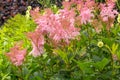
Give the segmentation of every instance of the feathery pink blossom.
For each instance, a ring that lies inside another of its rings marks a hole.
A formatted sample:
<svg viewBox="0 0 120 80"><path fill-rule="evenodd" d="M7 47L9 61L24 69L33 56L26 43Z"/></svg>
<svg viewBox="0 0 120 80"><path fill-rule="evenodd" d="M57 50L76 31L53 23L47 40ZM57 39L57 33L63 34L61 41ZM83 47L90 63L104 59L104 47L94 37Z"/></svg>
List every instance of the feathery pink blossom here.
<svg viewBox="0 0 120 80"><path fill-rule="evenodd" d="M113 1L109 0L107 0L109 1L105 3L107 4L100 4L100 8L101 12L100 11L100 16L102 20L102 21L106 23L106 29L109 30L112 26L114 22L115 18L116 17L118 13L117 10L114 9L115 5L115 3Z"/></svg>
<svg viewBox="0 0 120 80"><path fill-rule="evenodd" d="M72 3L79 4L84 1L82 0L71 0Z"/></svg>
<svg viewBox="0 0 120 80"><path fill-rule="evenodd" d="M30 11L30 15L32 16L33 20L34 20L40 17L39 9L40 11L39 7L34 8L36 9Z"/></svg>
<svg viewBox="0 0 120 80"><path fill-rule="evenodd" d="M62 9L61 11L60 9L59 17L59 21L60 25L55 27L59 27L57 29L58 32L56 32L57 34L56 33L54 37L55 39L56 35L60 35L58 36L60 39L61 40L65 40L65 42L69 43L70 38L71 39L74 39L75 37L75 36L79 35L79 29L77 28L75 28L74 24L75 26L75 16L74 9L69 10L67 9Z"/></svg>
<svg viewBox="0 0 120 80"><path fill-rule="evenodd" d="M90 8L85 7L81 9L80 12L81 24L88 24L86 23L91 22L91 18L95 17L94 16L92 12L92 10L88 9Z"/></svg>
<svg viewBox="0 0 120 80"><path fill-rule="evenodd" d="M62 4L65 10L66 9L70 9L72 2L71 4L71 0L70 2L68 1L63 1Z"/></svg>
<svg viewBox="0 0 120 80"><path fill-rule="evenodd" d="M41 18L36 19L36 24L37 22L38 26L36 30L36 31L40 32L44 35L45 34L47 34L49 38L53 40L54 42L58 43L62 40L63 40L68 43L70 39L74 39L72 38L76 36L79 34L79 30L77 28L76 29L74 25L75 19L74 21L75 14L73 10L69 10L67 8L59 10L59 14L54 14L49 10L47 10L45 14L40 17Z"/></svg>
<svg viewBox="0 0 120 80"><path fill-rule="evenodd" d="M77 5L77 9L80 10L85 7L90 8L88 9L93 9L95 6L96 5L95 0L72 0L70 1L72 4L76 4Z"/></svg>
<svg viewBox="0 0 120 80"><path fill-rule="evenodd" d="M96 4L95 1L96 0L86 0L84 4L84 7L88 7L90 9L94 8Z"/></svg>
<svg viewBox="0 0 120 80"><path fill-rule="evenodd" d="M32 45L33 48L31 52L29 53L35 57L40 56L44 51L43 47L44 43L44 39L43 34L42 36L40 32L39 34L36 30L35 32L30 32L27 34L28 38L30 38Z"/></svg>
<svg viewBox="0 0 120 80"><path fill-rule="evenodd" d="M108 21L109 18L114 19L117 15L118 14L117 10L113 9L115 4L116 3L110 2L107 3L109 4L101 4L100 7L101 10L100 15L103 21Z"/></svg>
<svg viewBox="0 0 120 80"><path fill-rule="evenodd" d="M17 45L16 45L12 48L11 49L9 53L6 53L6 55L15 66L19 66L22 65L26 54L26 49L21 50L21 46Z"/></svg>
<svg viewBox="0 0 120 80"><path fill-rule="evenodd" d="M45 14L44 14L34 21L38 24L38 25L36 29L36 31L41 32L43 34L47 34L53 31L54 30L55 22L57 22L56 17L52 12L50 9L46 9L45 12L46 10Z"/></svg>

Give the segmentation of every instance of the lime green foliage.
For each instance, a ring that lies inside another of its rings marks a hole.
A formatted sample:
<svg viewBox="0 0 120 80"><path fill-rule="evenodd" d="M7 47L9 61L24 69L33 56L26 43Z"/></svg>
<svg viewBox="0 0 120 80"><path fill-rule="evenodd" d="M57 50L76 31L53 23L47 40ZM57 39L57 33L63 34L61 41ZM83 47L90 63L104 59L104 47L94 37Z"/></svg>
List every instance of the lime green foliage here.
<svg viewBox="0 0 120 80"><path fill-rule="evenodd" d="M0 54L0 79L3 80L11 80L10 74L10 70L9 63L5 56L2 54ZM6 69L7 69L7 70L6 71Z"/></svg>
<svg viewBox="0 0 120 80"><path fill-rule="evenodd" d="M31 20L22 15L18 14L13 18L9 19L1 28L0 31L0 79L2 80L16 80L13 78L18 75L21 76L19 73L19 71L15 73L17 75L14 75L13 74L15 69L16 71L18 68L10 66L10 64L8 60L9 59L6 59L5 53L9 51L11 47L13 47L15 43L20 42L18 41L23 41L24 45L23 47L27 49L30 48L30 43L28 39L27 38L26 33L34 30L36 26L36 25L33 20ZM11 78L10 74L11 75L13 75L12 79Z"/></svg>
<svg viewBox="0 0 120 80"><path fill-rule="evenodd" d="M13 45L16 41L20 41L21 40L25 42L25 44L29 42L28 41L26 38L26 33L30 31L33 31L34 30L36 26L34 22L31 20L26 19L26 17L22 15L18 14L15 16L15 17L10 19L1 27L0 32L0 47L1 45L0 49L0 53L2 53L7 52L10 48L10 47L14 46ZM27 47L28 47L28 45L24 46Z"/></svg>

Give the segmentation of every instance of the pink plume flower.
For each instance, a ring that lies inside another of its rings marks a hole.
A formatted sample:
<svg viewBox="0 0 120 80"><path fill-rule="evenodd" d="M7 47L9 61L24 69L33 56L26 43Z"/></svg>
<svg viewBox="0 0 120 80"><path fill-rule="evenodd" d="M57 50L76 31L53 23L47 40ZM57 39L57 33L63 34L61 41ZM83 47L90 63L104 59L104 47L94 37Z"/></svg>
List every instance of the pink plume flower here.
<svg viewBox="0 0 120 80"><path fill-rule="evenodd" d="M57 22L56 17L52 12L50 9L47 9L45 10L46 11L45 14L39 17L38 19L35 20L35 22L39 25L37 26L36 31L37 31L43 34L47 34L51 32L54 30L55 22ZM56 21L54 22L54 21Z"/></svg>
<svg viewBox="0 0 120 80"><path fill-rule="evenodd" d="M90 9L94 8L96 4L95 1L96 0L86 0L84 4L84 7L88 7Z"/></svg>
<svg viewBox="0 0 120 80"><path fill-rule="evenodd" d="M83 8L82 8L80 12L81 24L88 24L86 23L91 22L91 18L95 17L94 16L92 12L92 10L88 9L90 8L85 7Z"/></svg>
<svg viewBox="0 0 120 80"><path fill-rule="evenodd" d="M79 4L84 1L82 0L71 0L72 3Z"/></svg>
<svg viewBox="0 0 120 80"><path fill-rule="evenodd" d="M106 4L107 4L113 7L114 9L115 3L117 0L106 0Z"/></svg>
<svg viewBox="0 0 120 80"><path fill-rule="evenodd" d="M75 19L74 20L75 14L73 10L69 10L66 8L64 9L59 10L59 14L54 14L49 10L47 9L45 14L40 17L41 18L36 19L36 23L38 24L36 31L40 32L43 34L41 35L46 35L51 39L55 42L53 43L58 43L62 40L68 43L70 39L74 39L72 38L76 36L79 34L79 30L77 28L76 29L74 25Z"/></svg>
<svg viewBox="0 0 120 80"><path fill-rule="evenodd" d="M21 46L17 45L16 45L12 48L11 49L9 53L6 53L6 55L9 59L15 66L19 66L22 65L26 54L26 49L21 50Z"/></svg>
<svg viewBox="0 0 120 80"><path fill-rule="evenodd" d="M75 24L75 18L74 20L75 16L74 9L69 10L69 9L69 4L67 2L63 4L68 4L68 5L64 5L67 6L68 6L68 7L66 7L63 9L59 10L59 14L53 14L51 10L50 9L46 9L45 12L45 14L38 16L39 17L35 19L35 21L38 25L36 29L36 31L42 34L42 35L46 35L47 34L49 38L50 38L56 42L60 42L61 40L65 40L65 42L68 42L68 39L75 37L76 34L76 37L79 33L79 31L76 27L75 29L74 22ZM33 14L34 13L37 11L33 10Z"/></svg>
<svg viewBox="0 0 120 80"><path fill-rule="evenodd" d="M74 38L79 35L79 29L77 28L75 28L74 24L75 26L75 14L73 8L72 10L64 9L62 10L60 10L59 17L58 16L59 22L59 26L56 26L56 33L54 33L54 37L52 38L56 41L63 40L65 40L65 42L69 43L70 38L71 39L75 39Z"/></svg>
<svg viewBox="0 0 120 80"><path fill-rule="evenodd" d="M40 35L42 34L36 31L34 32L30 32L27 34L28 38L30 38L32 45L33 48L31 52L29 53L35 57L40 56L44 51L43 47L44 45L44 39L43 35Z"/></svg>
<svg viewBox="0 0 120 80"><path fill-rule="evenodd" d="M117 10L112 9L114 8L115 3L112 2L108 2L108 4L101 4L100 7L101 10L100 15L101 16L103 21L108 21L109 18L114 19L117 15L118 14Z"/></svg>
<svg viewBox="0 0 120 80"><path fill-rule="evenodd" d="M30 15L32 16L33 20L35 20L40 17L39 9L40 11L39 7L34 8L36 9L30 11Z"/></svg>
<svg viewBox="0 0 120 80"><path fill-rule="evenodd" d="M70 1L72 4L76 4L77 5L77 9L80 10L84 7L86 7L90 9L93 9L95 6L96 5L95 0L72 0Z"/></svg>
<svg viewBox="0 0 120 80"><path fill-rule="evenodd" d="M116 17L118 13L117 10L114 9L114 7L115 3L111 0L107 0L109 1L105 3L107 4L100 4L100 8L101 12L100 11L100 16L102 19L102 21L106 23L106 27L108 31L112 26L114 22L115 18Z"/></svg>
<svg viewBox="0 0 120 80"><path fill-rule="evenodd" d="M72 3L68 1L63 1L62 4L65 10L66 9L70 9Z"/></svg>

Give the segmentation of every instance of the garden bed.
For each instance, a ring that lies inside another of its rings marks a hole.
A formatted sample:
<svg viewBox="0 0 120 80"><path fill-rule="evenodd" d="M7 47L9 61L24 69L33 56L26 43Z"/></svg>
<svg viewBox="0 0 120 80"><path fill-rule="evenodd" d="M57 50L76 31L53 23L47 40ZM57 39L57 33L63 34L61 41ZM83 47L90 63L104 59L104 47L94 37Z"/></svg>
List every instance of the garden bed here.
<svg viewBox="0 0 120 80"><path fill-rule="evenodd" d="M0 6L1 12L6 13L1 16L1 20L5 21L5 23L1 22L2 24L0 31L0 79L3 80L120 80L120 2L117 0L72 0L68 1L68 0L63 1L61 6L61 1L57 0L38 0L40 4L35 3L30 0L30 4L26 1L20 0L24 2L16 3L11 3L12 0L8 0L0 3L7 3L3 5L5 6ZM9 3L12 7L4 5L8 4ZM20 10L20 6L25 8ZM13 12L10 8L14 7ZM10 15L16 12L14 15ZM12 13L8 15L7 13Z"/></svg>

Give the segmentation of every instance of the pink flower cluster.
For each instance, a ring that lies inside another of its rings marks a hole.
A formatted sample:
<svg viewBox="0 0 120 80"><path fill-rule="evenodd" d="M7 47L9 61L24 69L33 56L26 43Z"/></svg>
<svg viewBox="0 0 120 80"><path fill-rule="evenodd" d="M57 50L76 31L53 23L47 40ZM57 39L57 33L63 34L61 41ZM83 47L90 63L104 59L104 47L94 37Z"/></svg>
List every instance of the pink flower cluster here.
<svg viewBox="0 0 120 80"><path fill-rule="evenodd" d="M44 51L44 45L47 40L45 39L47 39L53 44L58 46L61 42L63 42L67 44L69 44L70 40L75 39L80 33L80 29L75 27L76 22L77 24L81 24L93 23L97 32L99 32L102 27L102 22L109 22L108 23L107 28L109 29L111 25L114 21L115 18L118 13L114 8L115 3L114 0L107 0L107 2L105 3L100 4L100 10L97 11L100 11L100 16L102 19L102 21L95 19L93 18L95 17L100 18L98 17L99 15L97 12L98 15L94 15L94 13L93 13L96 9L97 2L96 4L94 0L71 0L71 2L63 2L63 6L64 8L59 10L58 13L54 14L50 9L45 9L45 12L42 14L39 13L39 8L36 8L30 12L32 17L36 23L37 25L37 27L34 32L31 32L27 33L27 37L31 40L33 50L29 53L35 57L40 56ZM17 45L15 45L12 49L11 47L11 51L8 53L6 55L14 65L18 66L22 65L23 62L26 54L26 49L21 49L21 46ZM71 7L71 6L73 3L76 4L76 7ZM79 10L79 14L78 14L75 12L76 8L78 12ZM94 22L90 22L92 21L92 18ZM78 23L77 22L77 18L78 19Z"/></svg>
<svg viewBox="0 0 120 80"><path fill-rule="evenodd" d="M80 14L79 16L78 16L81 24L86 24L90 22L91 22L91 20L94 16L92 12L94 8L95 4L94 0L85 0L87 1L83 0L72 0L72 2L77 4L77 10L79 10Z"/></svg>
<svg viewBox="0 0 120 80"><path fill-rule="evenodd" d="M63 2L63 6L64 8L59 10L58 13L54 14L50 9L45 9L45 12L42 14L39 13L39 8L37 8L31 11L31 15L38 26L37 27L35 31L36 32L29 33L28 36L31 40L32 42L33 50L31 52L32 55L36 57L44 52L43 46L45 42L44 36L48 36L46 37L54 43L54 44L58 44L62 41L66 43L69 43L70 40L73 39L80 34L79 31L81 29L76 28L75 26L77 18L80 24L84 24L91 23L93 18L94 21L94 17L95 17L93 12L96 8L97 2L96 4L94 0L70 0L72 1ZM112 9L114 8L114 3L110 0L108 0L106 3L108 4L101 4L101 8L100 13L101 16L104 21L107 21L109 17L111 18L115 18L117 11ZM73 3L76 4L77 9L78 10L80 14L76 16L75 9L76 11L76 9L71 7L71 6Z"/></svg>
<svg viewBox="0 0 120 80"><path fill-rule="evenodd" d="M45 41L44 36L47 35L47 36L54 44L58 44L62 41L66 42L64 43L69 43L70 40L75 38L75 37L79 35L79 30L77 27L76 29L74 25L75 23L75 15L74 10L70 9L72 10L70 10L66 8L64 9L59 10L59 13L58 14L54 14L50 9L46 9L44 14L39 16L38 18L34 19L35 21L38 25L35 31L35 32L28 34L30 39L31 39L33 47L33 48L32 52L35 57L41 54L43 51L44 39ZM38 14L39 13L35 13L33 10L31 16L34 12L34 14ZM34 18L34 15L33 16Z"/></svg>
<svg viewBox="0 0 120 80"><path fill-rule="evenodd" d="M80 20L82 24L88 24L86 23L91 22L91 18L95 17L94 16L92 13L92 10L88 9L90 8L85 7L83 8L82 8L80 12L81 12L80 15L81 20Z"/></svg>
<svg viewBox="0 0 120 80"><path fill-rule="evenodd" d="M106 29L109 30L112 26L114 22L115 18L116 17L118 13L117 10L113 9L115 8L115 2L112 0L107 0L106 4L104 3L105 4L100 4L100 10L101 8L100 16L102 19L102 21L106 23Z"/></svg>
<svg viewBox="0 0 120 80"><path fill-rule="evenodd" d="M42 54L44 52L43 48L44 49L43 47L44 43L44 39L43 35L40 35L42 34L36 31L34 32L29 32L27 35L30 40L31 40L33 48L31 52L29 53L32 55L35 57L36 57Z"/></svg>
<svg viewBox="0 0 120 80"><path fill-rule="evenodd" d="M17 45L15 45L12 49L11 47L11 51L8 53L6 53L6 55L9 59L15 66L19 66L22 65L26 54L26 49L21 50L21 46Z"/></svg>
<svg viewBox="0 0 120 80"><path fill-rule="evenodd" d="M108 0L107 4L101 4L100 7L101 10L100 15L102 17L103 21L109 21L109 19L114 19L117 15L118 14L117 10L114 10L114 7L115 3L110 0Z"/></svg>
<svg viewBox="0 0 120 80"><path fill-rule="evenodd" d="M91 8L95 7L96 3L95 4L95 0L71 0L71 2L77 4L77 7L78 5L80 9L81 8L86 7Z"/></svg>

